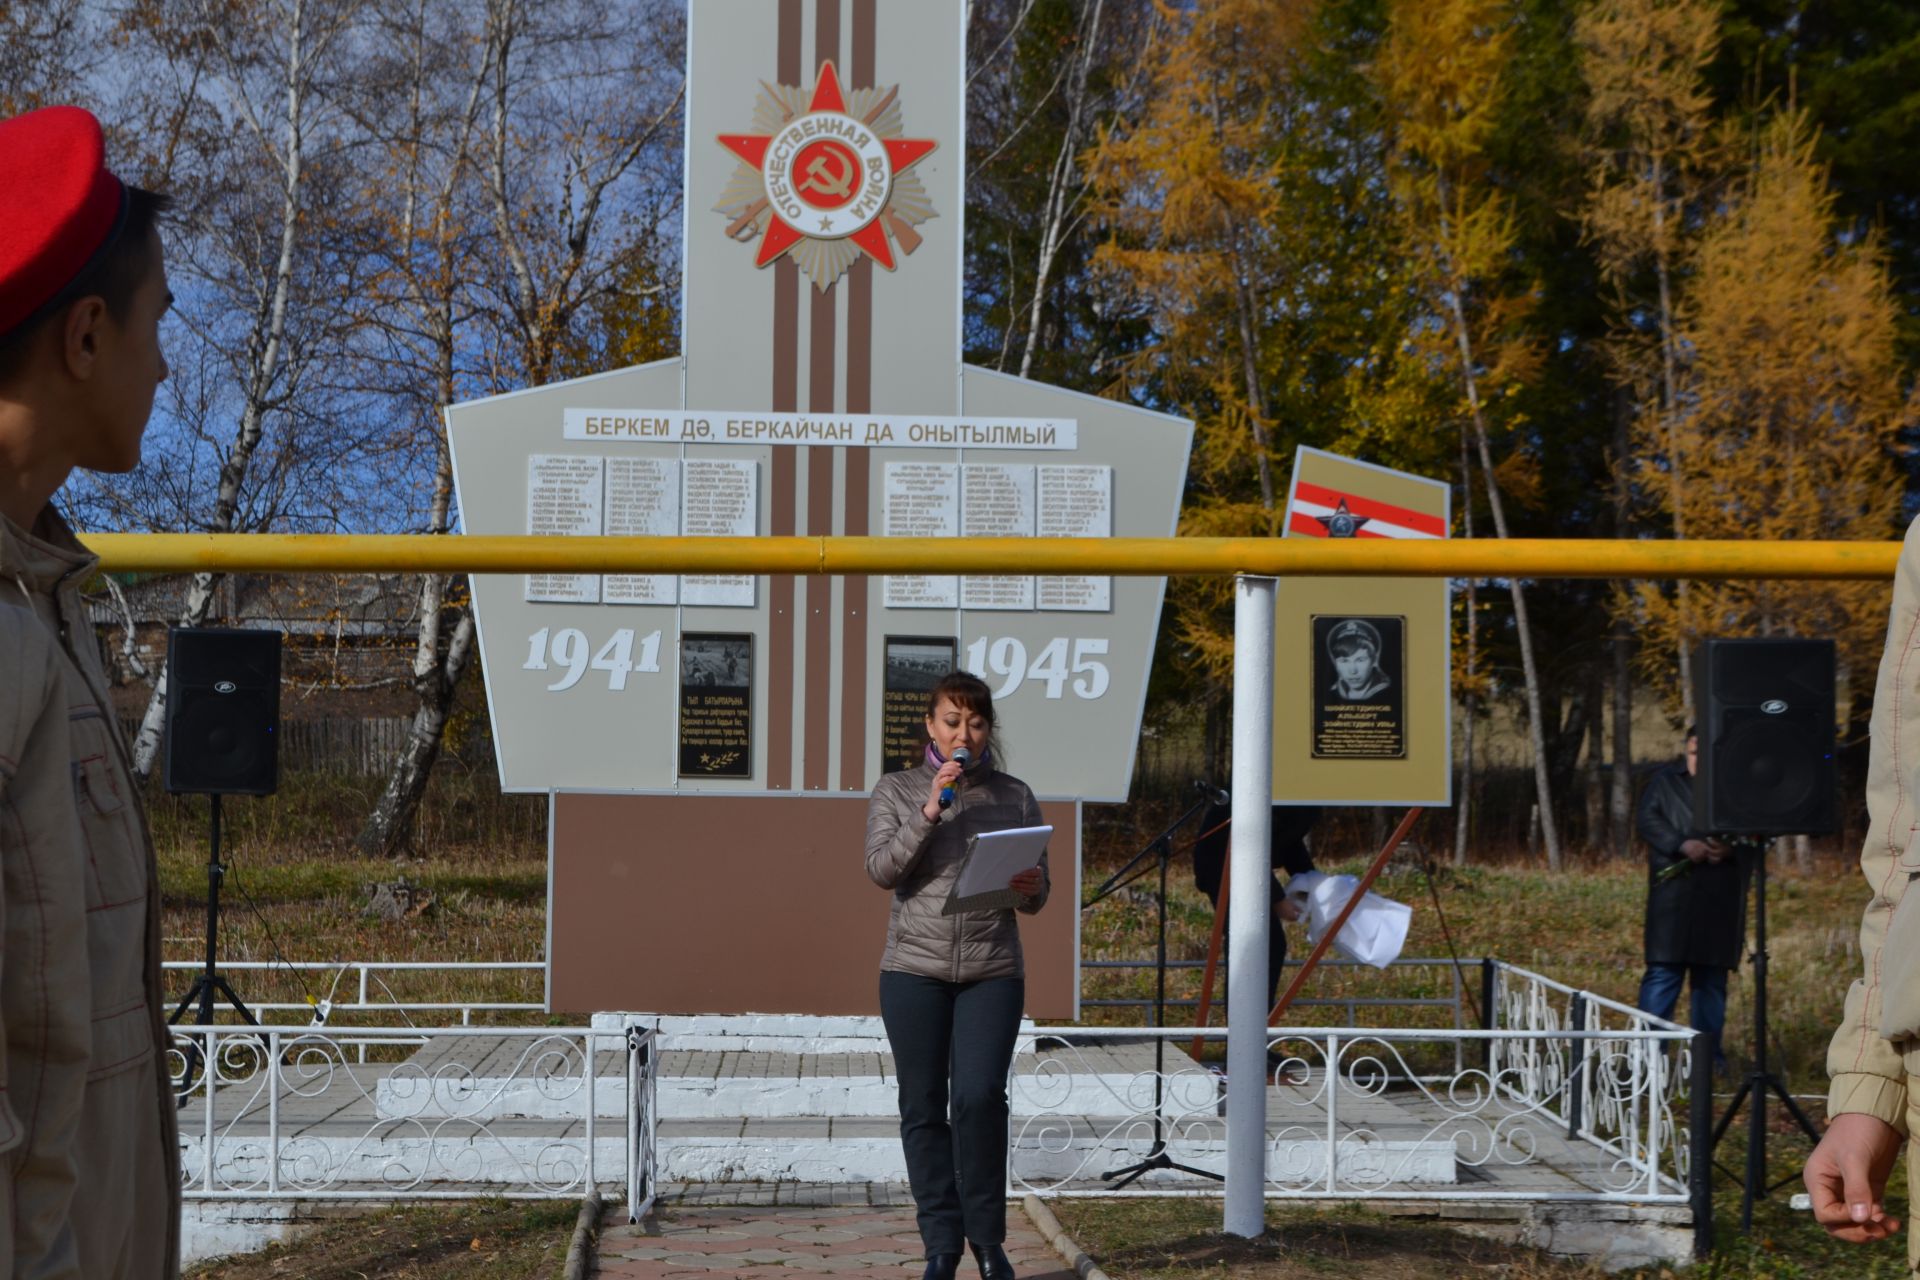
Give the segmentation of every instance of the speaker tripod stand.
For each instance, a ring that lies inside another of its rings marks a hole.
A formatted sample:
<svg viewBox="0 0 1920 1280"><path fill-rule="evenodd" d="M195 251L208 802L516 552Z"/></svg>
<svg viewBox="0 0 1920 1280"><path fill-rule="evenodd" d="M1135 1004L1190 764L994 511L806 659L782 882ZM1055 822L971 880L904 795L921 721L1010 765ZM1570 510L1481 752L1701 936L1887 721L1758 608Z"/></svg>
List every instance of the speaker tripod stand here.
<svg viewBox="0 0 1920 1280"><path fill-rule="evenodd" d="M1781 1077L1768 1066L1767 993L1768 961L1766 899L1766 846L1764 842L1754 861L1755 940L1752 960L1754 993L1754 1045L1750 1069L1712 1133L1712 1147L1716 1149L1742 1107L1748 1102L1749 1133L1743 1178L1742 1231L1751 1230L1754 1203L1778 1187L1797 1180L1798 1172L1770 1186L1766 1183L1765 1162L1767 1134L1765 1115L1767 1094L1772 1091L1810 1140L1817 1144L1822 1135L1791 1094Z"/></svg>
<svg viewBox="0 0 1920 1280"><path fill-rule="evenodd" d="M1168 868L1173 858L1172 838L1177 831L1208 808L1212 798L1205 795L1099 887L1081 909L1089 908L1140 876L1131 873L1149 858L1157 858L1158 868L1155 1028L1165 1026L1167 897ZM1165 1139L1164 1098L1165 1079L1164 1064L1165 1035L1154 1036L1153 1142L1147 1154L1138 1162L1103 1172L1100 1179L1111 1182L1113 1191L1123 1188L1153 1170L1168 1169L1223 1182L1223 1175L1172 1160Z"/></svg>
<svg viewBox="0 0 1920 1280"><path fill-rule="evenodd" d="M258 1026L259 1022L220 972L217 965L217 946L220 892L226 869L221 859L222 794L210 794L208 884L204 964L192 986L176 1007L169 1019L169 1024L179 1024L190 1008L198 1007L196 1026L212 1025L217 1001L223 1001L247 1024ZM202 1044L194 1039L182 1050L185 1064L178 1090L183 1099L197 1081L204 1053Z"/></svg>

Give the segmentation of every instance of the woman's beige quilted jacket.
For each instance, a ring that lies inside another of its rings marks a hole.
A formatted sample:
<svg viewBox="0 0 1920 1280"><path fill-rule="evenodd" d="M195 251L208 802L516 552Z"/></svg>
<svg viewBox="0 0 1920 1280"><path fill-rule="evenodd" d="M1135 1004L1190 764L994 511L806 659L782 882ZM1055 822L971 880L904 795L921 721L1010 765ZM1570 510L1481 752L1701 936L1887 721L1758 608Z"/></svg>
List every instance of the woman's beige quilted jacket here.
<svg viewBox="0 0 1920 1280"><path fill-rule="evenodd" d="M1026 784L981 760L966 770L966 784L937 821L929 822L923 812L936 771L930 763L884 776L875 786L869 805L866 838L866 869L874 883L894 893L881 969L959 982L1023 975L1023 959L1014 911L1006 909L942 915L942 907L957 877L970 835L1043 824L1040 807ZM1044 906L1050 889L1047 858L1042 854L1042 891L1021 901L1019 910L1030 915Z"/></svg>

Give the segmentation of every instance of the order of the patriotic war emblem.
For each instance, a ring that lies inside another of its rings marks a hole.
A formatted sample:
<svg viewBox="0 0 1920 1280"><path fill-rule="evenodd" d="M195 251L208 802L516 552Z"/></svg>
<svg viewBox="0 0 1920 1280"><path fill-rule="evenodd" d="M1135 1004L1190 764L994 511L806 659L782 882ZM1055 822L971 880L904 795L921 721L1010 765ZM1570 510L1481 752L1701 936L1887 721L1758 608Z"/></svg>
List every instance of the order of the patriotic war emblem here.
<svg viewBox="0 0 1920 1280"><path fill-rule="evenodd" d="M1370 517L1355 514L1351 511L1344 496L1339 501L1334 512L1329 515L1312 517L1324 527L1326 536L1330 538L1355 538L1363 526L1369 522Z"/></svg>
<svg viewBox="0 0 1920 1280"><path fill-rule="evenodd" d="M819 290L827 288L864 255L886 270L895 270L898 255L912 254L922 240L915 228L935 215L925 188L912 169L937 147L933 140L906 138L897 87L844 90L833 63L826 62L811 90L762 82L750 133L720 134L717 141L740 161L714 209L729 218L728 236L757 244L754 263L762 268L788 255Z"/></svg>

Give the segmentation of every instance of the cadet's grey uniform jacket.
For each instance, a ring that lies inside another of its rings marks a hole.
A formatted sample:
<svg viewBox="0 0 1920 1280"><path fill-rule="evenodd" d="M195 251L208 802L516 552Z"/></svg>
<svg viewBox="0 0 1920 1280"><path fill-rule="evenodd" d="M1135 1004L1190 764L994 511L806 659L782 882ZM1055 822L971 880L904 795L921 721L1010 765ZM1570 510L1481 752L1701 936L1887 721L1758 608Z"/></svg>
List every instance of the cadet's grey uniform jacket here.
<svg viewBox="0 0 1920 1280"><path fill-rule="evenodd" d="M0 958L0 1033L6 1045L0 1088L0 1276L53 1280L154 1280L177 1275L180 1187L174 1098L166 1073L156 866L127 751L113 718L97 642L78 592L96 563L49 507L30 536L0 517L0 916L6 928Z"/></svg>
<svg viewBox="0 0 1920 1280"><path fill-rule="evenodd" d="M1018 927L1012 910L975 911L948 916L940 914L965 858L968 836L992 831L1044 825L1039 806L1028 786L1015 777L996 771L988 759L970 766L951 806L930 823L923 811L937 771L930 763L884 776L875 786L870 802L866 835L866 870L877 886L894 891L882 969L957 982L1024 975ZM1051 887L1046 854L1042 853L1042 891L1021 901L1020 910L1031 915L1044 905Z"/></svg>

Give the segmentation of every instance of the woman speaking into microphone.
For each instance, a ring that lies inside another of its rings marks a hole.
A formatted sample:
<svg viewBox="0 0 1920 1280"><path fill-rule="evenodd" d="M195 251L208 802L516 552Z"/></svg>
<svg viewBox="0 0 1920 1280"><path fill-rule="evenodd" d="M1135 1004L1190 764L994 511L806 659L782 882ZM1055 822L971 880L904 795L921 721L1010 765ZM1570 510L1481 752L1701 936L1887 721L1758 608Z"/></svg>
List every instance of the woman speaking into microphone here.
<svg viewBox="0 0 1920 1280"><path fill-rule="evenodd" d="M882 1016L895 1058L904 1153L927 1261L926 1280L948 1280L956 1274L963 1241L971 1248L984 1280L1012 1280L1014 1272L1004 1251L1008 1113L1006 1082L1023 1007L1025 968L1013 909L942 914L974 835L1042 824L1039 806L1027 785L1001 769L991 692L975 675L956 671L944 677L929 696L925 724L929 740L921 766L885 775L874 788L866 823L866 869L874 883L894 893L879 985ZM1044 851L1037 865L1013 875L1007 886L1019 895L1018 911L1032 915L1046 903L1050 885Z"/></svg>

